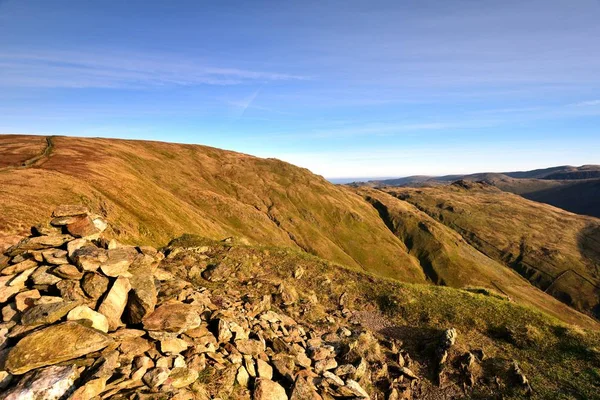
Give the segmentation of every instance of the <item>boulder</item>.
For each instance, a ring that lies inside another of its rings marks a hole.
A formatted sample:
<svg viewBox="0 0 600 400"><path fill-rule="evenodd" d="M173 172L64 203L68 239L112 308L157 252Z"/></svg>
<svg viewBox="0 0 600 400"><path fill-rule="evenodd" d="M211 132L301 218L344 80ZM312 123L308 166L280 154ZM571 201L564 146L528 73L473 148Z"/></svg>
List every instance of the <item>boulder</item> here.
<svg viewBox="0 0 600 400"><path fill-rule="evenodd" d="M168 378L165 384L167 384L174 388L182 388L187 386L191 384L198 379L199 374L197 371L183 367L173 368L170 373Z"/></svg>
<svg viewBox="0 0 600 400"><path fill-rule="evenodd" d="M262 378L257 378L255 383L255 387L253 395L253 400L288 400L288 398L284 388L279 384L275 382L268 379Z"/></svg>
<svg viewBox="0 0 600 400"><path fill-rule="evenodd" d="M235 346L239 352L245 355L251 355L255 356L265 351L265 346L261 341L252 339L243 339L241 340L235 341Z"/></svg>
<svg viewBox="0 0 600 400"><path fill-rule="evenodd" d="M56 267L52 270L52 274L53 274L63 279L68 279L79 280L82 278L83 274L78 268L73 265L69 264L64 264Z"/></svg>
<svg viewBox="0 0 600 400"><path fill-rule="evenodd" d="M132 289L130 292L127 307L126 319L128 323L136 324L140 323L148 315L153 312L157 302L157 291L154 283L154 279L152 275L144 274L135 274L130 279Z"/></svg>
<svg viewBox="0 0 600 400"><path fill-rule="evenodd" d="M22 325L29 325L34 326L54 323L59 320L80 303L73 301L63 301L60 302L36 305L28 309L22 314L21 321Z"/></svg>
<svg viewBox="0 0 600 400"><path fill-rule="evenodd" d="M271 365L261 359L257 359L256 363L258 376L262 378L271 379L273 378L273 369Z"/></svg>
<svg viewBox="0 0 600 400"><path fill-rule="evenodd" d="M91 298L95 300L100 298L108 289L109 283L109 279L102 275L98 273L94 272L86 272L81 281L81 286L84 292Z"/></svg>
<svg viewBox="0 0 600 400"><path fill-rule="evenodd" d="M77 322L68 321L57 325L50 326L30 334L19 341L9 352L5 364L6 370L15 375L20 375L34 369L55 364L82 356L102 349L112 343L112 339L107 335L95 329L87 327Z"/></svg>
<svg viewBox="0 0 600 400"><path fill-rule="evenodd" d="M310 384L306 379L302 377L298 377L295 382L291 395L290 400L322 400L322 397L318 393L314 385Z"/></svg>
<svg viewBox="0 0 600 400"><path fill-rule="evenodd" d="M111 249L107 251L107 260L101 264L100 268L105 275L111 277L115 277L124 275L128 276L127 272L137 253L134 247L121 247L119 248Z"/></svg>
<svg viewBox="0 0 600 400"><path fill-rule="evenodd" d="M67 315L67 320L71 320L75 321L80 320L85 320L91 322L91 327L100 331L107 333L109 328L108 319L102 314L93 310L87 306L83 305L73 308Z"/></svg>
<svg viewBox="0 0 600 400"><path fill-rule="evenodd" d="M130 291L131 287L129 280L124 277L118 277L114 283L97 310L108 319L109 326L109 330L112 331L116 330L121 324L122 326L121 318L128 300L128 292Z"/></svg>
<svg viewBox="0 0 600 400"><path fill-rule="evenodd" d="M188 304L178 303L167 303L157 308L150 314L144 318L143 323L145 329L151 331L161 331L182 333L187 330L199 327L202 322L196 307Z"/></svg>
<svg viewBox="0 0 600 400"><path fill-rule="evenodd" d="M168 368L157 367L159 368L154 368L147 372L143 377L143 382L151 388L155 388L161 385L166 382L169 377L170 373Z"/></svg>
<svg viewBox="0 0 600 400"><path fill-rule="evenodd" d="M104 263L108 260L107 251L99 248L93 245L89 244L90 245L85 245L73 251L72 255L70 257L73 262L81 269L87 271L95 271Z"/></svg>
<svg viewBox="0 0 600 400"><path fill-rule="evenodd" d="M33 371L21 378L18 384L3 394L2 398L5 400L22 400L29 399L60 400L66 397L72 389L74 383L79 375L78 371L75 365L67 366L52 366Z"/></svg>
<svg viewBox="0 0 600 400"><path fill-rule="evenodd" d="M98 234L100 231L96 226L93 221L89 216L81 216L73 219L66 225L66 229L68 233L77 238L88 237Z"/></svg>

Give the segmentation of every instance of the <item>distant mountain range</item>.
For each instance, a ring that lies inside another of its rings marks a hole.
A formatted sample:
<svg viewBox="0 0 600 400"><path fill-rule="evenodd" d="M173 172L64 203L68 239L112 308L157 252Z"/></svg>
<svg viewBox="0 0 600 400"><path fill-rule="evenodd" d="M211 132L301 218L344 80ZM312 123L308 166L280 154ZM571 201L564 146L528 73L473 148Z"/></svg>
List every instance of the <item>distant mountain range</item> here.
<svg viewBox="0 0 600 400"><path fill-rule="evenodd" d="M372 180L365 182L352 182L352 186L365 186L378 188L387 187L428 187L446 185L459 180L483 182L496 187L502 190L520 195L528 199L552 205L579 214L600 217L600 165L584 165L579 167L569 166L560 166L536 170L498 173L479 173L464 175L458 175L434 176L418 175L394 179Z"/></svg>

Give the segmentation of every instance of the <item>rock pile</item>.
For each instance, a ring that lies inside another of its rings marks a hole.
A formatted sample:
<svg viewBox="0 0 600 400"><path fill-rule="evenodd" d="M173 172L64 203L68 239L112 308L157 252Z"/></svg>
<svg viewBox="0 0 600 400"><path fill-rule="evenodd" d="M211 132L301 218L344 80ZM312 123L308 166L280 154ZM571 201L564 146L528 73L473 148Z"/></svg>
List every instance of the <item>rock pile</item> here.
<svg viewBox="0 0 600 400"><path fill-rule="evenodd" d="M258 400L367 399L372 383L370 376L374 354L381 353L380 343L368 332L352 326L339 326L319 331L302 325L272 307L272 296L253 297L249 295L215 293L177 278L159 266L165 255L153 248L126 246L100 237L107 223L80 206L62 206L55 211L50 225L33 227L31 236L9 249L0 259L0 301L3 321L0 325L0 388L4 399L174 399L244 398ZM378 367L395 369L389 389L389 399L408 398L412 386L419 378L411 371L402 354L392 346L386 351L399 362ZM287 302L294 302L294 289L281 287L277 296ZM207 268L202 275L207 281L219 278L219 269Z"/></svg>

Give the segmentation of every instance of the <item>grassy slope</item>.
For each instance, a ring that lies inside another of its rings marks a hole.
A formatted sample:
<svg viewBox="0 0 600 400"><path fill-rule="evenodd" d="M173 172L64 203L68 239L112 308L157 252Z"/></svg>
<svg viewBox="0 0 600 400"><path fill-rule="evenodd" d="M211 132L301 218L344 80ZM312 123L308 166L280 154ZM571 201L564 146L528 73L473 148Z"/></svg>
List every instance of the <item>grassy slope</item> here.
<svg viewBox="0 0 600 400"><path fill-rule="evenodd" d="M598 315L600 299L600 256L598 250L600 242L600 219L576 215L550 206L530 201L509 193L504 193L495 188L472 183L472 189L467 189L457 185L434 188L408 189L386 189L386 191L415 205L429 215L460 233L470 244L488 256L513 268L541 289L585 312Z"/></svg>
<svg viewBox="0 0 600 400"><path fill-rule="evenodd" d="M571 308L535 287L515 272L497 261L493 260L471 246L457 233L418 209L413 205L378 190L362 188L356 191L376 208L390 229L406 244L410 254L419 259L429 279L435 283L458 288L483 288L502 293L521 304L532 305L554 316L573 323L581 322L584 318ZM587 318L588 326L592 327L598 324Z"/></svg>
<svg viewBox="0 0 600 400"><path fill-rule="evenodd" d="M444 329L455 327L459 333L457 343L450 353L449 368L468 350L483 349L487 358L484 364L484 375L491 379L478 382L476 390L466 394L472 398L497 399L527 398L521 389L511 385L506 376L501 376L505 383L499 388L491 378L512 360L517 360L532 384L534 399L598 399L600 372L600 336L599 332L571 328L555 319L537 311L497 297L446 287L401 283L346 268L294 250L269 247L230 246L222 243L213 243L199 238L188 237L174 241L173 246L208 246L209 250L200 254L196 252L185 253L170 261L172 270L203 286L218 287L223 284L208 283L196 275L188 267L195 264L213 265L223 263L235 266L234 279L227 281L226 290L238 290L245 293L272 294L273 286L283 282L286 286L295 287L300 296L299 307L285 310L290 313L298 312L300 320L319 325L331 309L336 309L340 295L347 292L349 309L360 310L366 325L386 336L400 340L418 365L412 368L424 378L424 390L430 399L447 398L448 388L438 388L434 382L435 366L433 351L438 336ZM292 279L293 273L300 266L306 271L301 279ZM311 303L310 295L318 296L318 303ZM249 282L262 282L260 286Z"/></svg>
<svg viewBox="0 0 600 400"><path fill-rule="evenodd" d="M124 140L54 137L54 150L47 160L33 168L0 172L0 235L7 236L26 229L36 221L43 220L57 204L82 202L103 213L117 230L112 233L122 242L163 245L176 236L186 233L195 233L218 239L232 235L243 237L253 243L297 247L324 258L405 281L424 282L425 278L417 260L407 254L404 244L388 231L375 210L349 189L333 185L308 171L274 159L264 159L202 146ZM40 138L4 136L0 138L0 149L4 149L4 143L21 140L28 143Z"/></svg>

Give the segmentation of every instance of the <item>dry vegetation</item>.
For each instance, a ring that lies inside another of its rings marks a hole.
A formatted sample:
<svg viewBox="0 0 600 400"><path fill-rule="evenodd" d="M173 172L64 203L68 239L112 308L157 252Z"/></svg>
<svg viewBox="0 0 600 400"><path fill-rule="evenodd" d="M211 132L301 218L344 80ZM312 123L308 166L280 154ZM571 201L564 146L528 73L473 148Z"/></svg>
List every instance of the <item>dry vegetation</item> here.
<svg viewBox="0 0 600 400"><path fill-rule="evenodd" d="M335 309L342 294L346 292L349 309L362 310L362 321L367 327L401 343L416 363L415 370L424 377L419 398L437 399L459 397L462 389L450 381L439 388L435 382L435 364L433 351L442 330L453 327L459 331L459 338L450 358L456 361L467 351L481 349L487 355L475 390L466 395L471 398L496 399L536 398L541 399L592 399L597 397L600 374L600 334L596 331L569 327L561 322L529 307L520 306L500 296L439 286L407 284L348 269L342 266L291 249L251 246L215 242L202 238L188 235L172 242L171 249L181 247L193 249L170 259L167 268L181 277L213 289L219 288L220 283L207 283L189 266L218 265L224 263L232 267L235 278L227 281L228 289L258 295L269 294L273 286L282 283L289 287L294 287L300 297L295 307L284 311L293 315L301 309L302 321L311 324L323 324L327 309ZM513 359L518 360L532 385L533 395L527 397L521 388L507 384L498 385L491 377L505 368ZM292 278L298 267L305 271L300 279Z"/></svg>
<svg viewBox="0 0 600 400"><path fill-rule="evenodd" d="M465 189L454 187L425 190L400 189L390 192L404 201L377 191L361 191L334 185L304 169L273 159L264 159L202 146L126 140L54 137L52 151L29 168L0 171L0 246L14 240L14 234L24 234L32 224L44 219L59 204L82 203L102 214L114 229L111 234L121 242L161 246L187 232L215 239L234 236L252 244L285 247L306 252L360 271L409 283L437 283L459 288L476 287L508 296L519 303L537 307L565 322L597 329L598 322L566 306L531 285L529 281L558 298L590 314L598 302L596 289L587 290L576 274L566 273L549 288L543 285L545 275L556 276L570 268L593 281L599 277L593 268L598 259L594 252L598 245L577 235L595 238L597 219L578 216L493 190L465 194ZM15 153L16 148L29 149L28 144L45 142L39 137L5 136L0 143L13 143L7 152ZM541 271L533 275L523 272L520 266L532 266ZM24 150L21 159L30 159L33 152ZM529 282L506 267L513 268L527 277Z"/></svg>
<svg viewBox="0 0 600 400"><path fill-rule="evenodd" d="M447 187L414 189L402 188L387 188L387 192L414 205L438 221L457 232L471 245L492 259L512 268L540 289L580 310L598 316L600 299L600 220L570 213L557 208L526 200L516 195L501 192L497 189L481 184L469 183L464 185L455 184Z"/></svg>

